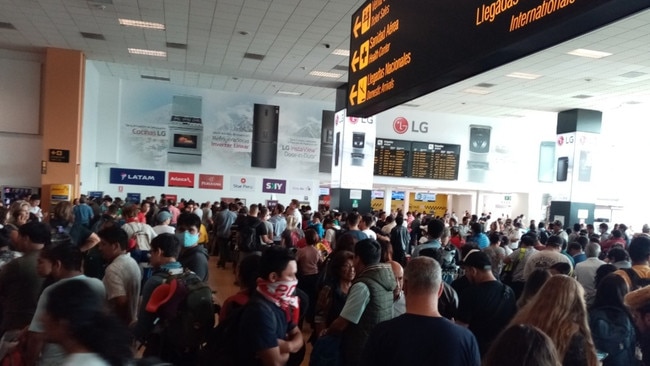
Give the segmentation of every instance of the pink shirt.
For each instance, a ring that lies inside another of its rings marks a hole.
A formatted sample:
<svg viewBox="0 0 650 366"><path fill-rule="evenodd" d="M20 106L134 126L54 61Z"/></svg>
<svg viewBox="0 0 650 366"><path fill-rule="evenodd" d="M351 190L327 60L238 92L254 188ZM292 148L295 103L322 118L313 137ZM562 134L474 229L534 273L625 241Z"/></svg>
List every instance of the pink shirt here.
<svg viewBox="0 0 650 366"><path fill-rule="evenodd" d="M319 250L312 246L308 245L304 247L299 249L298 248L296 259L298 266L298 270L300 274L305 276L318 274L318 265L322 260L322 256Z"/></svg>

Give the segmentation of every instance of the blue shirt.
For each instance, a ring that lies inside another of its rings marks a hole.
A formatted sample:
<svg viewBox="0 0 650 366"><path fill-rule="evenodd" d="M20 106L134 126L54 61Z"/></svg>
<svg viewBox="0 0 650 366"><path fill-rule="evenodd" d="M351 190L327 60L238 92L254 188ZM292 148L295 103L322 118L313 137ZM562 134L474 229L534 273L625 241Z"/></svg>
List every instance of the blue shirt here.
<svg viewBox="0 0 650 366"><path fill-rule="evenodd" d="M75 218L75 223L83 225L88 225L93 217L94 213L91 207L86 204L80 204L75 206L73 211Z"/></svg>
<svg viewBox="0 0 650 366"><path fill-rule="evenodd" d="M479 249L482 249L486 248L490 245L489 238L483 233L478 233L478 234L468 237L467 243L468 242L472 242L476 243L479 247Z"/></svg>
<svg viewBox="0 0 650 366"><path fill-rule="evenodd" d="M412 258L418 257L420 255L420 251L424 250L425 249L440 249L441 247L441 242L437 239L433 239L433 240L426 242L415 247L412 254Z"/></svg>
<svg viewBox="0 0 650 366"><path fill-rule="evenodd" d="M282 234L285 230L287 225L286 220L282 215L275 215L277 216L273 216L267 221L270 222L273 226L273 240L276 241L281 241L281 236Z"/></svg>

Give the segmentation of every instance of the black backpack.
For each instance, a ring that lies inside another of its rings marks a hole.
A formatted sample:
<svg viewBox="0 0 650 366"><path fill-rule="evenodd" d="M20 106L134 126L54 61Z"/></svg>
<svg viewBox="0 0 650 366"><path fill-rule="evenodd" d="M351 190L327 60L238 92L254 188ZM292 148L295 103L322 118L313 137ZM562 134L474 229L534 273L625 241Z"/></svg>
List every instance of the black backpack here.
<svg viewBox="0 0 650 366"><path fill-rule="evenodd" d="M610 366L637 365L635 354L636 340L636 336L632 320L628 314L622 309L614 307L605 306L596 308L589 311L589 325L596 350L609 354L603 361L603 366Z"/></svg>
<svg viewBox="0 0 650 366"><path fill-rule="evenodd" d="M205 346L199 353L199 366L211 366L215 365L224 366L234 366L238 364L238 344L239 330L242 316L245 310L251 303L255 302L267 306L263 301L257 300L253 295L247 304L232 308L229 315L215 327L210 331Z"/></svg>
<svg viewBox="0 0 650 366"><path fill-rule="evenodd" d="M238 247L241 252L252 252L260 250L261 246L260 238L257 234L257 228L264 223L261 220L252 225L241 225L239 228L239 233Z"/></svg>
<svg viewBox="0 0 650 366"><path fill-rule="evenodd" d="M627 274L629 278L631 283L630 292L641 288L650 285L650 278L641 278L637 273L637 272L630 268L623 268L625 269L621 269Z"/></svg>

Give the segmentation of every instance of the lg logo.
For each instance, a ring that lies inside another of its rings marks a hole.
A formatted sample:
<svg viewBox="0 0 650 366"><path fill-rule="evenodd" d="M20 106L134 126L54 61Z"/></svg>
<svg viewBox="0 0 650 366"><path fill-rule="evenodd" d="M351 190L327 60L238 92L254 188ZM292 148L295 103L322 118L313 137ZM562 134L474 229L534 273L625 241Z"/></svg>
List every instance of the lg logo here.
<svg viewBox="0 0 650 366"><path fill-rule="evenodd" d="M574 142L574 137L573 135L569 135L565 140L565 137L561 135L558 138L557 142L559 146L561 146L565 144L573 144Z"/></svg>
<svg viewBox="0 0 650 366"><path fill-rule="evenodd" d="M406 118L402 117L397 117L393 122L393 127L394 131L398 134L402 134L406 133L409 129L409 122ZM423 121L418 124L413 120L410 125L411 125L411 131L415 133L428 133L428 122Z"/></svg>

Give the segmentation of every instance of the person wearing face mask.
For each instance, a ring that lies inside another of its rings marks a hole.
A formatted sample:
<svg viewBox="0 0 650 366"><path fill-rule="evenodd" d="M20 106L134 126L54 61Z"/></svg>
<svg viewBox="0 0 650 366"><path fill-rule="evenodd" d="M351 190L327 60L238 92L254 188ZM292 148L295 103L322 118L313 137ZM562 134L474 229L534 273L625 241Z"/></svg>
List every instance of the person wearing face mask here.
<svg viewBox="0 0 650 366"><path fill-rule="evenodd" d="M243 311L240 318L237 345L238 365L286 365L291 354L295 354L303 348L304 342L301 330L298 326L300 313L300 304L295 292L297 285L297 263L294 257L287 248L274 246L264 251L260 259L257 287Z"/></svg>
<svg viewBox="0 0 650 366"><path fill-rule="evenodd" d="M184 212L178 216L177 223L176 236L181 244L182 248L178 261L186 268L197 274L202 281L207 282L209 273L208 266L209 255L207 249L203 246L199 244L199 232L201 225L201 220L198 216L188 212Z"/></svg>

